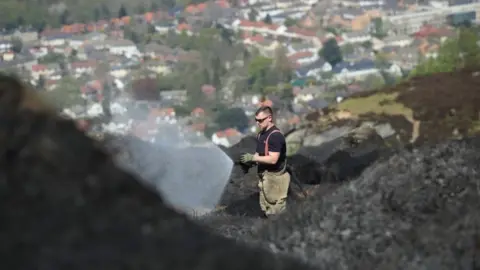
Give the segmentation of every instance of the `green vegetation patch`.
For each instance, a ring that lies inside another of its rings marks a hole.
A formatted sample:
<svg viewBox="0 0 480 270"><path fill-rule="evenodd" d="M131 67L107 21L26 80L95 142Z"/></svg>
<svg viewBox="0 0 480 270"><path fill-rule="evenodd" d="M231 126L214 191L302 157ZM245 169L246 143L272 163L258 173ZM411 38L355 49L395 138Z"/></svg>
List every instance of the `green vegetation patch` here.
<svg viewBox="0 0 480 270"><path fill-rule="evenodd" d="M399 95L399 92L387 93L383 92L379 92L369 96L356 98L348 99L341 103L337 105L337 108L341 110L348 110L353 114L359 116L370 114L382 115L402 115L409 120L413 119L413 111L402 103L396 102Z"/></svg>

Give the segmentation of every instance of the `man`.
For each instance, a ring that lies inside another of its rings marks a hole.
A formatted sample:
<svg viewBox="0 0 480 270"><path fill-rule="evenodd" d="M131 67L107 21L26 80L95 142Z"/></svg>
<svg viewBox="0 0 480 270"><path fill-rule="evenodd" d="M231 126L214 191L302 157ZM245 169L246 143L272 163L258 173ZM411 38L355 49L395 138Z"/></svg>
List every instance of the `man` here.
<svg viewBox="0 0 480 270"><path fill-rule="evenodd" d="M271 107L265 106L258 109L255 115L255 119L260 131L257 136L257 145L255 154L248 153L241 156L241 163L248 164L253 162L258 164L257 168L258 172L260 193L259 199L261 208L267 217L281 213L286 209L286 201L290 180L290 176L286 169L286 142L283 135L273 122L273 113Z"/></svg>

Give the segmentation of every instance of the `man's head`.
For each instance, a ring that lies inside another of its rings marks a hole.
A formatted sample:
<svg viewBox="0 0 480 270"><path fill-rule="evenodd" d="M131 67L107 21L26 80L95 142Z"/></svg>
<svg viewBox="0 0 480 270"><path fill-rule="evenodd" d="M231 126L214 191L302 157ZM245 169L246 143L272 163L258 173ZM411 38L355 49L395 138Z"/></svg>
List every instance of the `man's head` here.
<svg viewBox="0 0 480 270"><path fill-rule="evenodd" d="M270 106L262 106L256 111L255 115L255 119L258 126L261 130L265 130L273 125L273 112Z"/></svg>

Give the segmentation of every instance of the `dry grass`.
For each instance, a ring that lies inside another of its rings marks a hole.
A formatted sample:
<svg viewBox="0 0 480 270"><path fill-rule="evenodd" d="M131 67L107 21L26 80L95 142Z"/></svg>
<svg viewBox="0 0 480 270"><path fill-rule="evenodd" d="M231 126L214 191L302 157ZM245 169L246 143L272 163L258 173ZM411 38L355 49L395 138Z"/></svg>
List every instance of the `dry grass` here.
<svg viewBox="0 0 480 270"><path fill-rule="evenodd" d="M403 115L408 121L413 121L413 111L409 108L398 102L396 100L399 94L394 92L395 93L389 93L379 92L370 96L348 99L341 103L337 105L337 108L341 110L348 110L353 114L359 116L371 114L381 115L379 114L388 115Z"/></svg>

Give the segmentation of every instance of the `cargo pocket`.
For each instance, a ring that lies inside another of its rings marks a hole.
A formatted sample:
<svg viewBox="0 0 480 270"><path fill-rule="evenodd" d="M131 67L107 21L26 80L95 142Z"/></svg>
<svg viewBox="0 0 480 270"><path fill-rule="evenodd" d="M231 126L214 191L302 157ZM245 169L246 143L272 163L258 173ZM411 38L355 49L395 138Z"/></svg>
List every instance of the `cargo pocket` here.
<svg viewBox="0 0 480 270"><path fill-rule="evenodd" d="M287 196L290 179L290 175L287 173L280 175L276 175L269 173L265 173L263 177L263 182L262 184L263 188L261 189L264 194L265 199L268 203L273 205L280 201L283 201Z"/></svg>

